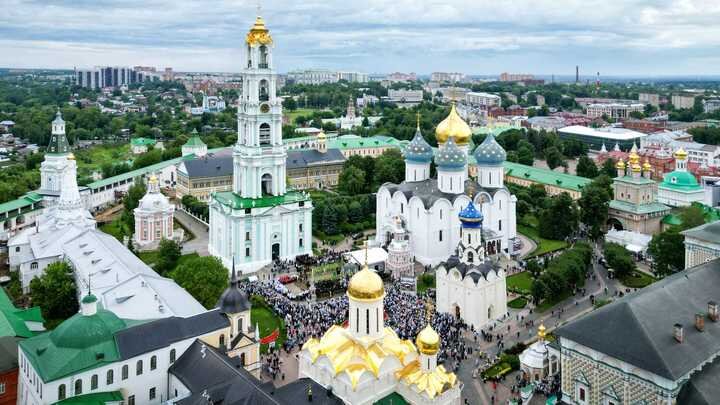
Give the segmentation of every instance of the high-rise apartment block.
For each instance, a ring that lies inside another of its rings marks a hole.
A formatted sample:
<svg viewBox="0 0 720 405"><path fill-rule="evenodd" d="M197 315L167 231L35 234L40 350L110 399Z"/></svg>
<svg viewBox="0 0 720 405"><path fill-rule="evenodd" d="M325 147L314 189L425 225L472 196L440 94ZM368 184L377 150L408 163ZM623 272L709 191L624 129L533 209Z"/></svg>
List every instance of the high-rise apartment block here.
<svg viewBox="0 0 720 405"><path fill-rule="evenodd" d="M138 67L132 68L124 66L97 66L87 69L75 69L75 81L77 85L88 88L95 89L110 87L118 87L135 83L158 80L160 76L154 72L148 71L143 67Z"/></svg>

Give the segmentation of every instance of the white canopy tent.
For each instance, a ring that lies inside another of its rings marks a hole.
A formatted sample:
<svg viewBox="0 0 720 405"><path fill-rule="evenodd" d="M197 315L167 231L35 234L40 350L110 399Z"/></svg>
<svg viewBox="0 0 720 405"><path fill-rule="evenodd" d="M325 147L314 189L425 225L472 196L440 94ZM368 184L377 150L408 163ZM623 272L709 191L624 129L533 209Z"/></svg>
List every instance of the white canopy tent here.
<svg viewBox="0 0 720 405"><path fill-rule="evenodd" d="M380 247L373 247L367 249L367 257L368 267L376 270L380 270L384 269L384 265L388 258L388 254L386 250ZM348 263L352 263L360 266L364 265L366 252L364 248L346 253L345 258Z"/></svg>

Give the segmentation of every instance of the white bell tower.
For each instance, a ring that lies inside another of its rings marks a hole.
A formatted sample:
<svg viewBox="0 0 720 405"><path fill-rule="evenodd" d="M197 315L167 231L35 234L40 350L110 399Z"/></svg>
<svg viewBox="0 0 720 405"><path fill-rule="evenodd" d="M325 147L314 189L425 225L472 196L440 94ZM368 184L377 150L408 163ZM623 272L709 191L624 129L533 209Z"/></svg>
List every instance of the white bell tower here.
<svg viewBox="0 0 720 405"><path fill-rule="evenodd" d="M242 74L243 84L242 93L238 107L238 140L233 152L234 166L233 192L244 198L256 199L265 196L283 196L286 191L286 153L282 143L282 110L281 101L276 95L276 76L273 66L272 55L273 41L262 17L258 16L253 26L246 36L246 47L243 58L243 69Z"/></svg>

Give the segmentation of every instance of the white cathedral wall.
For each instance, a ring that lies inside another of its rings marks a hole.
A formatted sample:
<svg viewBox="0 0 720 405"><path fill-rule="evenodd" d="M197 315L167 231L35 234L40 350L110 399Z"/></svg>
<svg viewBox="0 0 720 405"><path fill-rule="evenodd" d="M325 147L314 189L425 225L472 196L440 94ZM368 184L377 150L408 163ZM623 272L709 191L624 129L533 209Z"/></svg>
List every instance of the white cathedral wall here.
<svg viewBox="0 0 720 405"><path fill-rule="evenodd" d="M500 318L507 313L507 300L505 274L504 270L499 270L497 276L493 273L488 274L487 280L481 277L476 284L471 277L461 278L460 273L455 269L451 269L448 273L442 266L436 271L437 283L437 296L436 303L438 312L454 314L456 304L460 309L460 315L467 323L471 324L477 329L481 329L490 322ZM491 318L488 318L488 309L492 305Z"/></svg>

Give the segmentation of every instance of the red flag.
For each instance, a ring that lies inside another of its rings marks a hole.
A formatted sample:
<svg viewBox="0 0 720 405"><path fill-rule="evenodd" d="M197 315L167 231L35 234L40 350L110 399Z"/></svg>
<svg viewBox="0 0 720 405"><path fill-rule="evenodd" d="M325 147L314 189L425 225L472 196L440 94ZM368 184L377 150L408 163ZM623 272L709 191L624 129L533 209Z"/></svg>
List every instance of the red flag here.
<svg viewBox="0 0 720 405"><path fill-rule="evenodd" d="M347 328L349 325L349 320L345 320L342 324L341 326L344 328Z"/></svg>
<svg viewBox="0 0 720 405"><path fill-rule="evenodd" d="M268 344L277 340L279 336L279 329L276 328L271 334L265 337L260 339L260 343L263 344Z"/></svg>

